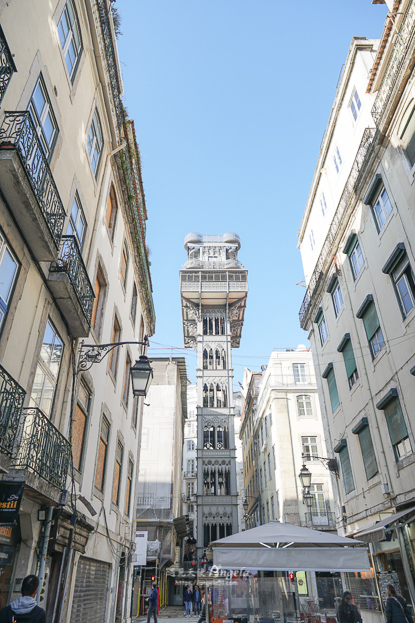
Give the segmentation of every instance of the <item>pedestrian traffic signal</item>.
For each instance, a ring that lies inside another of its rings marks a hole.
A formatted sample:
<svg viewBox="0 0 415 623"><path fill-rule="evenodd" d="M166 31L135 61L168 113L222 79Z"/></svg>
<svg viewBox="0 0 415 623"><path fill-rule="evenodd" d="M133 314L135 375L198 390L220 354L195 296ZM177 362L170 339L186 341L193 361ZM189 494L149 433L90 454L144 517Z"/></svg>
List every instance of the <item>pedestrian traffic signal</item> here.
<svg viewBox="0 0 415 623"><path fill-rule="evenodd" d="M151 579L152 582L156 581L155 580L155 576L152 576Z"/></svg>
<svg viewBox="0 0 415 623"><path fill-rule="evenodd" d="M294 573L290 573L289 576L290 581L293 582L296 580L296 577Z"/></svg>

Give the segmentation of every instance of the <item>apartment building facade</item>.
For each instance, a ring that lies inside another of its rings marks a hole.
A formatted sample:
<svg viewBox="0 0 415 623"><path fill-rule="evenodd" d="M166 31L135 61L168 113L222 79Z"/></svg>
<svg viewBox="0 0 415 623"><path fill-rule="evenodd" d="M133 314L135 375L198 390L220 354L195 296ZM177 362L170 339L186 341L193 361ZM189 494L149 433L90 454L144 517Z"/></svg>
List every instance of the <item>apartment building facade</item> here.
<svg viewBox="0 0 415 623"><path fill-rule="evenodd" d="M407 599L415 603L414 577L414 418L411 406L414 400L413 376L415 372L413 323L415 294L413 244L414 238L414 96L413 59L415 24L415 3L403 0L392 5L380 42L353 39L326 131L299 234L299 243L308 288L300 312L300 324L308 333L312 347L329 455L338 457L340 470L338 507L342 509L341 532L369 542L379 591L372 599L372 616L381 611L385 581L392 581ZM310 234L324 218L326 223L317 244L312 249ZM324 216L321 202L323 194L331 199L330 208ZM336 165L337 151L345 155L338 172Z"/></svg>
<svg viewBox="0 0 415 623"><path fill-rule="evenodd" d="M17 516L1 527L1 596L8 602L18 597L22 579L30 572L42 576L40 602L50 621L125 621L130 619L131 553L133 549L138 457L138 441L143 399L132 397L129 368L144 350L136 342L153 333L155 321L150 274L145 245L145 222L147 217L134 124L126 117L121 100L123 90L111 6L105 1L58 0L48 3L0 3L0 49L2 69L0 92L0 235L1 239L0 414L0 487L4 501L13 487L19 489L20 508ZM132 342L122 348L100 348L114 342Z"/></svg>

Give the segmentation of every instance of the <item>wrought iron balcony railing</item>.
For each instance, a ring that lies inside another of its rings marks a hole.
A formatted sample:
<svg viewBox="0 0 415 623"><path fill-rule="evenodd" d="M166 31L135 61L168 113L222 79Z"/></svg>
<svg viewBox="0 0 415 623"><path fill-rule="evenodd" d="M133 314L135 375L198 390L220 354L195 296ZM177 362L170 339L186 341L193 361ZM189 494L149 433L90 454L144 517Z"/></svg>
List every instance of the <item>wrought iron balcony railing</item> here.
<svg viewBox="0 0 415 623"><path fill-rule="evenodd" d="M61 237L61 243L60 254L58 262L52 263L50 268L51 272L66 272L73 287L81 307L89 325L91 324L93 304L95 297L93 288L91 283L75 236L68 236L66 235Z"/></svg>
<svg viewBox="0 0 415 623"><path fill-rule="evenodd" d="M323 528L332 529L336 529L336 520L334 512L327 512L324 514L320 514L312 512L308 512L305 514L306 520L306 527L313 527L319 529L325 529Z"/></svg>
<svg viewBox="0 0 415 623"><path fill-rule="evenodd" d="M13 379L1 365L0 368L0 450L10 456L12 456L15 441L19 426L23 404L26 393L24 389Z"/></svg>
<svg viewBox="0 0 415 623"><path fill-rule="evenodd" d="M24 408L21 423L21 429L19 434L17 451L13 461L14 469L30 470L60 490L65 488L70 459L71 444L53 424L45 414L38 408Z"/></svg>
<svg viewBox="0 0 415 623"><path fill-rule="evenodd" d="M10 81L13 73L17 71L14 61L1 26L0 27L0 103L1 103Z"/></svg>
<svg viewBox="0 0 415 623"><path fill-rule="evenodd" d="M119 131L121 131L124 117L122 104L120 94L120 87L117 66L113 37L110 24L109 11L107 5L107 0L97 0L97 4L101 26L102 33L105 49L107 64L112 93Z"/></svg>
<svg viewBox="0 0 415 623"><path fill-rule="evenodd" d="M364 132L350 173L344 188L338 205L322 248L306 291L299 313L300 324L303 329L306 329L309 316L311 310L314 302L313 296L319 289L325 277L324 271L328 257L332 251L334 242L337 238L339 233L352 198L355 196L355 189L359 182L361 173L365 168L367 159L371 152L371 147L376 144L375 137L376 130L373 128L366 128Z"/></svg>
<svg viewBox="0 0 415 623"><path fill-rule="evenodd" d="M404 73L407 69L408 60L413 54L415 31L415 0L411 0L408 5L403 17L399 30L396 34L391 53L371 112L377 126L381 123L382 118L389 107L393 105L394 95L398 92L400 85L399 75Z"/></svg>
<svg viewBox="0 0 415 623"><path fill-rule="evenodd" d="M65 220L65 210L35 127L29 112L24 110L23 112L6 112L0 132L0 150L12 149L16 150L46 222L58 248Z"/></svg>
<svg viewBox="0 0 415 623"><path fill-rule="evenodd" d="M137 501L137 506L153 506L154 504L154 494L149 494L142 496L138 496Z"/></svg>

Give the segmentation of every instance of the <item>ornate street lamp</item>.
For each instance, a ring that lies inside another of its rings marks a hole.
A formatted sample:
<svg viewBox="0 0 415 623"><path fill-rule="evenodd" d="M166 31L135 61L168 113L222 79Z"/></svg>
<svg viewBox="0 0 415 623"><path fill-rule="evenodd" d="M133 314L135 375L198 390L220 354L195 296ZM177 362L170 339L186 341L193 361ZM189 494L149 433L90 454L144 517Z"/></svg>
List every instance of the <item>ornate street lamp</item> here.
<svg viewBox="0 0 415 623"><path fill-rule="evenodd" d="M150 387L153 376L153 370L146 355L141 355L139 358L131 368L131 372L132 388L134 396L146 396Z"/></svg>
<svg viewBox="0 0 415 623"><path fill-rule="evenodd" d="M303 491L308 494L311 483L311 479L312 475L310 471L306 466L304 463L303 465L300 472L298 477L299 477L303 490Z"/></svg>
<svg viewBox="0 0 415 623"><path fill-rule="evenodd" d="M244 497L242 505L245 512L248 510L248 502L246 497Z"/></svg>

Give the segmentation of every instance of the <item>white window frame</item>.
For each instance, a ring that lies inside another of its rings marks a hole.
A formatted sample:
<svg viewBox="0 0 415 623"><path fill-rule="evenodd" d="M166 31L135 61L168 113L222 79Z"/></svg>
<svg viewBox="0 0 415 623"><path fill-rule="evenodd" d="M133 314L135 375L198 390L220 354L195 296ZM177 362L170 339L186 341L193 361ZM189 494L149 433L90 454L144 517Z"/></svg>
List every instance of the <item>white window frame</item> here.
<svg viewBox="0 0 415 623"><path fill-rule="evenodd" d="M327 211L327 205L324 192L322 192L320 198L320 204L322 212L323 217L324 217Z"/></svg>
<svg viewBox="0 0 415 623"><path fill-rule="evenodd" d="M349 260L354 280L356 280L360 274L364 266L364 259L362 249L360 245L360 241L358 239L349 257Z"/></svg>
<svg viewBox="0 0 415 623"><path fill-rule="evenodd" d="M79 61L83 50L81 33L79 21L75 6L73 0L67 0L58 23L58 33L62 51L65 62L65 66L72 84L79 66ZM76 54L74 62L70 71L69 72L67 57L71 58L69 54L69 47L73 41L73 48ZM61 32L64 38L65 35L63 26L61 26L64 13L69 27L64 43L62 41ZM73 35L76 28L79 41L77 46L76 42L76 37ZM70 6L70 10L68 10L68 6ZM70 14L70 13L72 13L72 19Z"/></svg>
<svg viewBox="0 0 415 623"><path fill-rule="evenodd" d="M56 119L42 74L40 73L36 81L28 106L29 111L46 158L50 161L58 137L59 131ZM35 103L34 96L39 86L44 102L42 111L38 112ZM45 121L49 117L54 131L53 132L50 142L48 144L44 130Z"/></svg>
<svg viewBox="0 0 415 623"><path fill-rule="evenodd" d="M393 210L392 205L386 188L383 183L375 199L372 204L372 212L375 222L378 233L382 231L386 224ZM383 222L381 223L378 216L382 214ZM385 208L388 204L390 208L388 213ZM384 201L384 198L382 196L385 192L387 201ZM379 211L375 210L377 205L379 205Z"/></svg>
<svg viewBox="0 0 415 623"><path fill-rule="evenodd" d="M320 338L321 346L324 346L328 338L328 332L326 320L324 314L323 314L318 324L318 329Z"/></svg>
<svg viewBox="0 0 415 623"><path fill-rule="evenodd" d="M318 448L318 443L316 434L309 436L302 436L301 438L302 448L302 452L304 456L304 461L311 462L318 461L317 457L319 453Z"/></svg>
<svg viewBox="0 0 415 623"><path fill-rule="evenodd" d="M353 121L353 123L356 123L362 106L360 98L357 91L356 87L354 87L349 102L349 109L351 113Z"/></svg>
<svg viewBox="0 0 415 623"><path fill-rule="evenodd" d="M302 394L301 395L297 395L297 405L298 413L299 417L307 417L313 416L313 411L312 407L311 396ZM300 404L303 404L304 414L300 414ZM310 409L310 413L307 412L307 402L309 402Z"/></svg>
<svg viewBox="0 0 415 623"><path fill-rule="evenodd" d="M104 140L102 126L99 113L96 106L92 117L87 138L87 144L86 144L89 161L95 178L97 178L101 162L104 144ZM97 158L95 168L92 157L98 144L97 153ZM101 136L101 144L99 141L99 133Z"/></svg>
<svg viewBox="0 0 415 623"><path fill-rule="evenodd" d="M332 297L334 309L336 317L338 317L342 308L343 308L344 303L341 291L340 283L338 281L337 284L335 288L332 293Z"/></svg>
<svg viewBox="0 0 415 623"><path fill-rule="evenodd" d="M294 383L297 385L303 385L308 383L307 376L306 368L306 364L304 363L294 363L293 366Z"/></svg>
<svg viewBox="0 0 415 623"><path fill-rule="evenodd" d="M71 235L75 237L78 243L80 250L82 251L86 235L86 231L87 225L86 220L82 206L80 201L79 194L76 192L74 197L67 231L67 235ZM82 232L82 236L80 239L78 230L77 228L80 220L83 226ZM74 208L76 205L76 211L75 222L73 216ZM69 232L69 227L73 231Z"/></svg>

